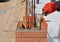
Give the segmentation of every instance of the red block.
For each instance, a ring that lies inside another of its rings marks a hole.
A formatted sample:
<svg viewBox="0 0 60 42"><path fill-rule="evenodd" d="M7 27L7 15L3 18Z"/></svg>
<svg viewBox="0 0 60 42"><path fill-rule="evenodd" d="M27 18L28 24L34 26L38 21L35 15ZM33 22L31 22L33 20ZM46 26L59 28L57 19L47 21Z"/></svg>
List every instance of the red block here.
<svg viewBox="0 0 60 42"><path fill-rule="evenodd" d="M40 26L41 24L41 30L45 30L44 31L46 30L47 32L47 27L48 27L47 23L42 15L40 18L41 22Z"/></svg>
<svg viewBox="0 0 60 42"><path fill-rule="evenodd" d="M28 37L32 38L39 37L47 37L47 32L42 32L38 31L34 32L29 31L31 32L22 32L22 37Z"/></svg>
<svg viewBox="0 0 60 42"><path fill-rule="evenodd" d="M47 42L47 38L41 38L41 42Z"/></svg>
<svg viewBox="0 0 60 42"><path fill-rule="evenodd" d="M17 37L16 42L39 42L41 40L38 38L18 38Z"/></svg>
<svg viewBox="0 0 60 42"><path fill-rule="evenodd" d="M15 32L15 37L17 38L22 37L22 36L21 32Z"/></svg>
<svg viewBox="0 0 60 42"><path fill-rule="evenodd" d="M18 22L18 27L22 27L23 22Z"/></svg>

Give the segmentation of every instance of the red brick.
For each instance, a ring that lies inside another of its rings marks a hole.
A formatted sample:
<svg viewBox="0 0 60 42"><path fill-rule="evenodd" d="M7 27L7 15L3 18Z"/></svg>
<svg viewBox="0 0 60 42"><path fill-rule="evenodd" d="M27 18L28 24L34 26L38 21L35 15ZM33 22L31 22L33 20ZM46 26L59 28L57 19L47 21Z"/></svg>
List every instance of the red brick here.
<svg viewBox="0 0 60 42"><path fill-rule="evenodd" d="M18 26L21 27L22 27L23 22L18 22Z"/></svg>
<svg viewBox="0 0 60 42"><path fill-rule="evenodd" d="M21 37L21 32L15 32L15 36L16 38Z"/></svg>
<svg viewBox="0 0 60 42"><path fill-rule="evenodd" d="M26 16L23 16L23 24L26 29L27 27L28 26L26 22L28 21L25 20L27 20Z"/></svg>
<svg viewBox="0 0 60 42"><path fill-rule="evenodd" d="M20 38L16 38L15 41L16 42L20 42Z"/></svg>
<svg viewBox="0 0 60 42"><path fill-rule="evenodd" d="M41 42L47 42L47 38L41 38Z"/></svg>
<svg viewBox="0 0 60 42"><path fill-rule="evenodd" d="M41 40L38 38L16 38L16 42L39 42Z"/></svg>
<svg viewBox="0 0 60 42"><path fill-rule="evenodd" d="M47 23L42 22L41 25L41 30L47 30Z"/></svg>
<svg viewBox="0 0 60 42"><path fill-rule="evenodd" d="M23 22L27 23L26 22L26 16L23 16Z"/></svg>
<svg viewBox="0 0 60 42"><path fill-rule="evenodd" d="M37 31L38 32L33 32L29 31L31 32L22 32L22 37L34 37L32 38L37 37L47 37L47 32L43 32Z"/></svg>
<svg viewBox="0 0 60 42"><path fill-rule="evenodd" d="M30 28L32 28L33 18L32 16L28 16L28 28L32 29Z"/></svg>
<svg viewBox="0 0 60 42"><path fill-rule="evenodd" d="M41 23L41 30L47 30L47 26L48 26L46 21L45 20L43 16L40 17Z"/></svg>

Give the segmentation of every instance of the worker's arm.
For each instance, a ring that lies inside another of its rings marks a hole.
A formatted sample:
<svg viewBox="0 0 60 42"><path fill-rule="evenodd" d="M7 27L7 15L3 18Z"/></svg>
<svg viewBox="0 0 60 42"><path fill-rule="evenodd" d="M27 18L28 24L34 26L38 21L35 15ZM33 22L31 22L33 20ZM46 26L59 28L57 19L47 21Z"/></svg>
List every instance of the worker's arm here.
<svg viewBox="0 0 60 42"><path fill-rule="evenodd" d="M46 3L42 9L42 13L46 15L48 15L53 12L57 10L58 11L60 11L60 1L54 1L56 2L52 2Z"/></svg>

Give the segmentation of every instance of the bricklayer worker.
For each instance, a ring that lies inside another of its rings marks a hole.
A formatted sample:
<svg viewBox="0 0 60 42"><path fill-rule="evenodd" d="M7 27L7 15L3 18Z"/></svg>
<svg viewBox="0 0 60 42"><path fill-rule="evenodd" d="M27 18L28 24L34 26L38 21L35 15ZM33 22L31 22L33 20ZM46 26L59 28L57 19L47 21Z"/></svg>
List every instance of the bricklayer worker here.
<svg viewBox="0 0 60 42"><path fill-rule="evenodd" d="M45 16L49 15L49 14L54 12L55 11L60 11L60 1L52 0L51 1L53 2L50 2L46 3L42 9L43 12L41 13L47 15Z"/></svg>

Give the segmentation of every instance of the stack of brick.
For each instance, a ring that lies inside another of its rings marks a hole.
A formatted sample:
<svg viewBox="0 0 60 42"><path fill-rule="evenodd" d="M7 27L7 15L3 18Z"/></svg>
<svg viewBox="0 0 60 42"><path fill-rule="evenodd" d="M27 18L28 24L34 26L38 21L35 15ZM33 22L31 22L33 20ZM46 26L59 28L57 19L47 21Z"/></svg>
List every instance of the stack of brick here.
<svg viewBox="0 0 60 42"><path fill-rule="evenodd" d="M22 27L22 24L25 28L26 29L32 29L30 28L34 27L33 22L33 17L32 16L28 16L28 17L27 19L25 15L23 18L23 19L22 23L20 20L18 23L18 27ZM27 21L26 22L26 20L27 20Z"/></svg>

